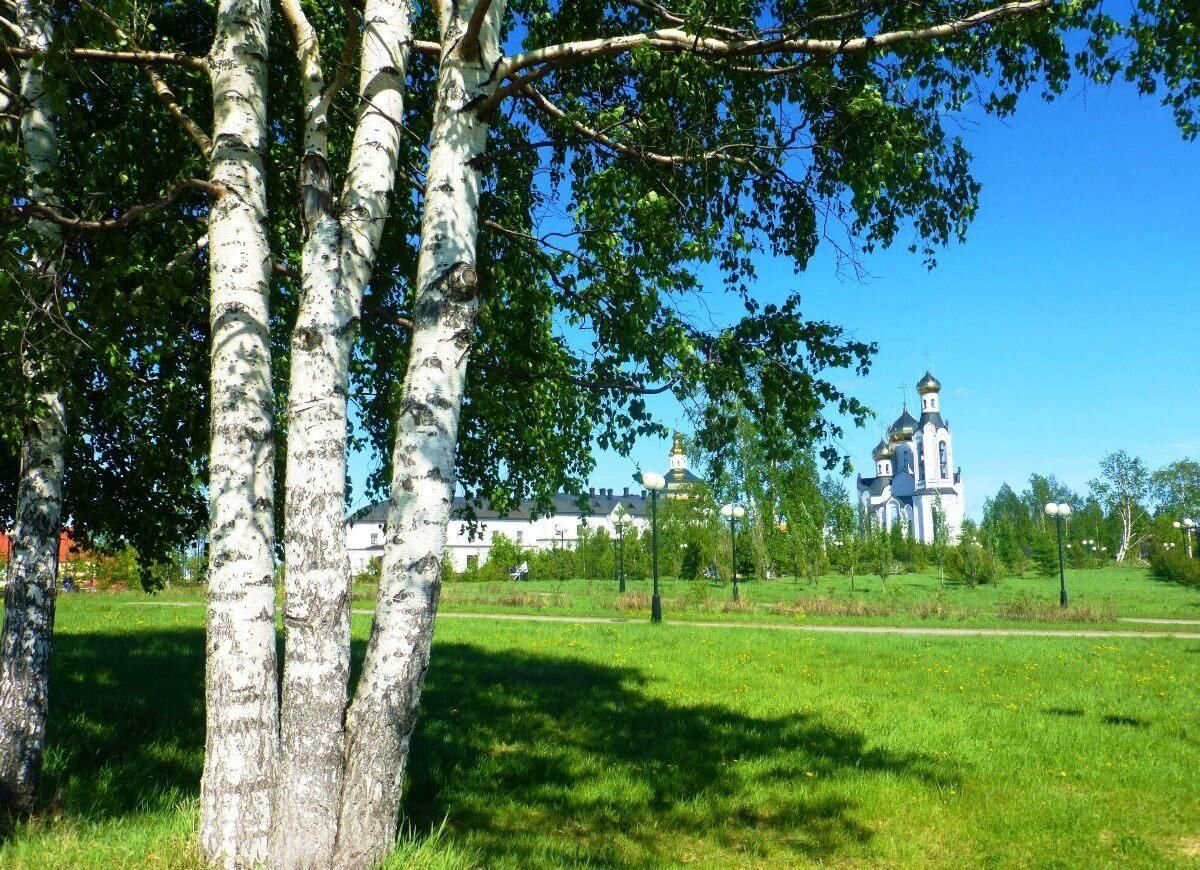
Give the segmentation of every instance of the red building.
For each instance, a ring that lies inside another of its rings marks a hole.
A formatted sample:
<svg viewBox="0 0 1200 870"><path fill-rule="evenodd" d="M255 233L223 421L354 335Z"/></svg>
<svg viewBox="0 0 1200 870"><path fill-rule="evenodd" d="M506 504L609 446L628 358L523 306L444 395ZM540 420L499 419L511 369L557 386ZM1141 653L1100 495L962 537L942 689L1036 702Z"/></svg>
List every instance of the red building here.
<svg viewBox="0 0 1200 870"><path fill-rule="evenodd" d="M70 529L64 529L60 532L57 558L60 565L83 557L84 553L75 543ZM9 534L0 532L0 560L7 562L11 561L12 551L12 540Z"/></svg>

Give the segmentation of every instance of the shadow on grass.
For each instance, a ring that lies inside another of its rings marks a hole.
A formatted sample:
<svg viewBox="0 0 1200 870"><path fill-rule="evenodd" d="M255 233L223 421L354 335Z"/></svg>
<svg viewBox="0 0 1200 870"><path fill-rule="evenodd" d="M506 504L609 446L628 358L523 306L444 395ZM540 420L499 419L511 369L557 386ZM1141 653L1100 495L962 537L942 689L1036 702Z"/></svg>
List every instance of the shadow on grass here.
<svg viewBox="0 0 1200 870"><path fill-rule="evenodd" d="M869 748L863 733L831 726L807 712L775 718L750 716L724 706L678 704L647 693L647 677L635 668L493 650L461 644L437 646L413 750L404 812L416 831L436 827L444 818L482 854L485 866L663 866L690 852L702 865L716 851L745 860L767 855L818 858L859 853L873 834L844 795L853 789L822 787L840 777L914 779L929 785L948 785L954 772L926 758Z"/></svg>
<svg viewBox="0 0 1200 870"><path fill-rule="evenodd" d="M841 778L915 781L932 787L950 784L956 772L927 758L870 748L863 733L828 724L810 713L758 718L724 706L695 706L655 696L640 669L440 642L435 648L419 729L414 739L405 806L411 831L428 832L448 817L451 838L463 838L487 866L660 866L690 854L752 862L762 855L832 859L859 854L873 834L847 795L871 790L871 786L826 787ZM172 811L198 791L203 759L203 631L186 629L127 634L64 634L56 639L42 816L99 821ZM355 643L354 660L360 663L364 645Z"/></svg>
<svg viewBox="0 0 1200 870"><path fill-rule="evenodd" d="M203 676L204 632L193 628L128 634L66 634L55 637L45 766L41 791L53 812L91 819L170 809L197 792L203 760L204 733Z"/></svg>

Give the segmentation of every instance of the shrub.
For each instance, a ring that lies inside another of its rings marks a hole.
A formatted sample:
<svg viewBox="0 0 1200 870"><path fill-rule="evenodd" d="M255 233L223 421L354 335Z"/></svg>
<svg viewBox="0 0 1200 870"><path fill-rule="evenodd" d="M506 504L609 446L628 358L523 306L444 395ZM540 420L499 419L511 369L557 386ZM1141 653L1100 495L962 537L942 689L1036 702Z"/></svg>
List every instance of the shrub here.
<svg viewBox="0 0 1200 870"><path fill-rule="evenodd" d="M372 557L364 567L364 568L354 575L353 582L357 584L379 584L381 577L381 557Z"/></svg>
<svg viewBox="0 0 1200 870"><path fill-rule="evenodd" d="M500 582L510 580L509 571L526 561L526 557L518 543L497 532L493 537L491 546L486 563L479 568L478 573L479 579L486 582Z"/></svg>
<svg viewBox="0 0 1200 870"><path fill-rule="evenodd" d="M1056 603L1024 595L1002 602L997 609L998 616L1005 619L1045 622L1108 622L1117 618L1117 610L1115 604L1110 601L1094 604L1075 605L1063 608Z"/></svg>
<svg viewBox="0 0 1200 870"><path fill-rule="evenodd" d="M794 602L779 602L770 606L768 611L777 615L805 617L810 616L886 616L896 613L895 607L890 604L880 604L870 603L859 600L838 600L822 597L801 598Z"/></svg>
<svg viewBox="0 0 1200 870"><path fill-rule="evenodd" d="M614 603L615 609L624 612L644 611L649 612L651 605L651 599L648 593L640 592L628 592L619 596Z"/></svg>
<svg viewBox="0 0 1200 870"><path fill-rule="evenodd" d="M998 583L1001 573L996 558L977 543L967 542L948 550L945 565L945 574L948 581L973 586L988 583Z"/></svg>
<svg viewBox="0 0 1200 870"><path fill-rule="evenodd" d="M1159 579L1191 587L1200 587L1200 559L1190 558L1184 552L1159 550L1151 555L1150 561L1152 572Z"/></svg>

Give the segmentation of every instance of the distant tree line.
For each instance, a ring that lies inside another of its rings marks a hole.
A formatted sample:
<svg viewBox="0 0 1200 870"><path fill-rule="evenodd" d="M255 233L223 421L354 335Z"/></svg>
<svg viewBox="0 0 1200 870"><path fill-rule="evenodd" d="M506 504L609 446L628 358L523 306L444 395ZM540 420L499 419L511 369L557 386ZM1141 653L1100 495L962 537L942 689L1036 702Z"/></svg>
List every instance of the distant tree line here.
<svg viewBox="0 0 1200 870"><path fill-rule="evenodd" d="M727 501L743 504L747 514L736 527L739 579L792 577L813 584L832 571L853 579L864 574L878 577L884 586L892 574L936 570L941 581L974 586L1032 573L1050 577L1058 571L1058 539L1054 521L1045 515L1044 506L1051 502L1072 504L1073 512L1063 528L1064 563L1075 569L1113 564L1150 564L1164 578L1200 586L1200 559L1191 560L1195 546L1175 524L1200 513L1200 462L1184 458L1155 470L1123 450L1104 455L1086 494L1077 494L1053 475L1033 474L1019 493L1007 483L985 501L982 522L965 521L956 542L951 544L943 521L932 543L919 543L905 521L886 529L874 526L852 499L845 479L821 472L821 462L812 451L799 451L788 459L769 458L755 447L752 428L747 423L736 454L705 462L709 483L692 490L687 498L661 499L659 513L660 576L728 582L732 574L731 530L718 508ZM622 542L606 529L585 527L570 546L541 551L521 549L517 543L497 534L488 560L454 576L462 580L505 580L511 567L526 561L534 579L617 579L620 564L627 580L647 580L651 571L650 531L627 525Z"/></svg>

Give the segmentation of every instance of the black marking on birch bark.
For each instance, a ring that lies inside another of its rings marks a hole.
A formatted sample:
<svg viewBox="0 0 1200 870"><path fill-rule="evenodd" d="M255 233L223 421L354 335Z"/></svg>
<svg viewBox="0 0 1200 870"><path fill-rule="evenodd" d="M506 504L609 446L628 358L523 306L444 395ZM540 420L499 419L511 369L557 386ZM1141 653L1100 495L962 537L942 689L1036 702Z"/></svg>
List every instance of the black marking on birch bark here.
<svg viewBox="0 0 1200 870"><path fill-rule="evenodd" d="M311 352L317 349L321 344L321 333L319 329L315 327L301 327L296 330L295 337L296 343L302 351Z"/></svg>
<svg viewBox="0 0 1200 870"><path fill-rule="evenodd" d="M428 553L426 555L415 561L410 564L408 569L409 573L416 573L423 574L433 572L440 572L441 561L436 554Z"/></svg>
<svg viewBox="0 0 1200 870"><path fill-rule="evenodd" d="M298 189L301 221L303 228L303 236L306 240L311 233L311 228L319 218L331 214L333 205L332 184L332 173L328 162L321 154L307 153L301 160L298 175Z"/></svg>

